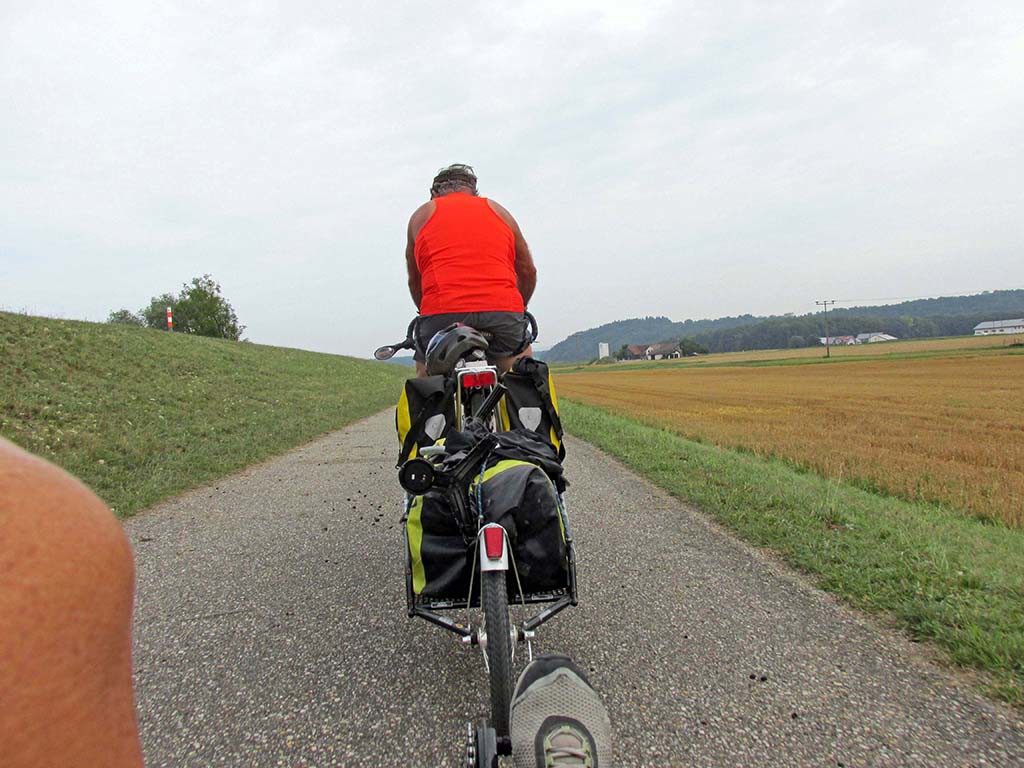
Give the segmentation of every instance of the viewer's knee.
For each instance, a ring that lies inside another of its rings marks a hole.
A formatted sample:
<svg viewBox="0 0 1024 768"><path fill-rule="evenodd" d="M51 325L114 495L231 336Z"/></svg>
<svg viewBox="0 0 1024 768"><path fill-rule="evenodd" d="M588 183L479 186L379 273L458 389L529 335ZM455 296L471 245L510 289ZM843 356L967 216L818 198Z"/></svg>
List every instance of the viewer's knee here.
<svg viewBox="0 0 1024 768"><path fill-rule="evenodd" d="M4 691L5 704L0 709L0 742L5 743L5 758L11 766L99 764L121 766L142 764L135 724L131 674L131 620L134 586L134 566L130 547L119 522L95 495L68 474L0 439L0 539L5 543L0 558L0 661L0 690Z"/></svg>

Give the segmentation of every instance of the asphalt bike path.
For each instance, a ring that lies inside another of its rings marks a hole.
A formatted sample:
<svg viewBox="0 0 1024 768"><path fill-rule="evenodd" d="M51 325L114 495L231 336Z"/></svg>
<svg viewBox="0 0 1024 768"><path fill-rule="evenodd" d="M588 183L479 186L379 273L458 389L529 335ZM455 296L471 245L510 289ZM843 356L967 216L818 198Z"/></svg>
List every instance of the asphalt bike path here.
<svg viewBox="0 0 1024 768"><path fill-rule="evenodd" d="M403 548L393 415L385 412L272 460L143 512L125 524L136 554L138 583L135 658L138 712L147 766L461 766L464 724L488 712L486 676L478 650L462 648L453 634L405 616ZM577 546L581 604L540 628L534 651L566 651L588 670L608 705L616 734L617 766L1006 766L1024 764L1024 723L1018 711L979 696L960 676L929 661L923 650L841 605L765 555L736 541L699 513L656 488L599 451L569 437L568 506ZM524 664L525 647L518 646L516 668Z"/></svg>

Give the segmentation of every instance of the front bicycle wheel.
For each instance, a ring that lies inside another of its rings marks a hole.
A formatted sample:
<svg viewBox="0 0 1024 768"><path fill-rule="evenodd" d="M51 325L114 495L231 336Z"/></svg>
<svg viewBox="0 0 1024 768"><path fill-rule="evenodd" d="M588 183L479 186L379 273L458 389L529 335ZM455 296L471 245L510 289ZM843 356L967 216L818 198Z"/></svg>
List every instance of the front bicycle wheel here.
<svg viewBox="0 0 1024 768"><path fill-rule="evenodd" d="M484 627L487 639L485 651L487 658L489 674L492 724L499 737L508 736L509 730L510 707L513 683L512 674L512 645L505 571L481 571L481 605L484 612Z"/></svg>

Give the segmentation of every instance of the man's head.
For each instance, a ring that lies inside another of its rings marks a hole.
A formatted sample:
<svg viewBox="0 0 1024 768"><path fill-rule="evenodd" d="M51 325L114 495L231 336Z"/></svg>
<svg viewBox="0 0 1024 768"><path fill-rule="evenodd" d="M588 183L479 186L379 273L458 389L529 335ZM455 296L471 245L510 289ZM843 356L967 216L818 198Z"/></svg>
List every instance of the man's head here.
<svg viewBox="0 0 1024 768"><path fill-rule="evenodd" d="M464 164L454 164L440 170L433 180L430 191L432 199L438 197L457 192L477 195L477 178L472 167Z"/></svg>

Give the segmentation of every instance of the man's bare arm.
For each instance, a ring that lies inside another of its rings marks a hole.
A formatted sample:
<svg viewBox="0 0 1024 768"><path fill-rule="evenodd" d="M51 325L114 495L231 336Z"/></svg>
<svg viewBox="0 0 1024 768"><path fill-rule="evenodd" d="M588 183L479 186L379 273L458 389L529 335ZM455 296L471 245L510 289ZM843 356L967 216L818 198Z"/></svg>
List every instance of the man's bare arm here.
<svg viewBox="0 0 1024 768"><path fill-rule="evenodd" d="M528 304L536 288L537 272L531 253L518 224L512 215L503 207L489 198L488 202L492 208L509 226L513 232L515 240L515 269L519 291L523 298L524 304Z"/></svg>
<svg viewBox="0 0 1024 768"><path fill-rule="evenodd" d="M422 291L421 278L415 258L414 251L414 241L410 239L406 251L406 257L408 276L408 285L410 294L418 310L422 300Z"/></svg>
<svg viewBox="0 0 1024 768"><path fill-rule="evenodd" d="M422 290L421 277L415 257L415 240L420 230L433 213L436 207L433 201L429 201L421 206L415 211L410 219L407 232L406 260L408 275L408 283L410 294L418 310L422 300Z"/></svg>

